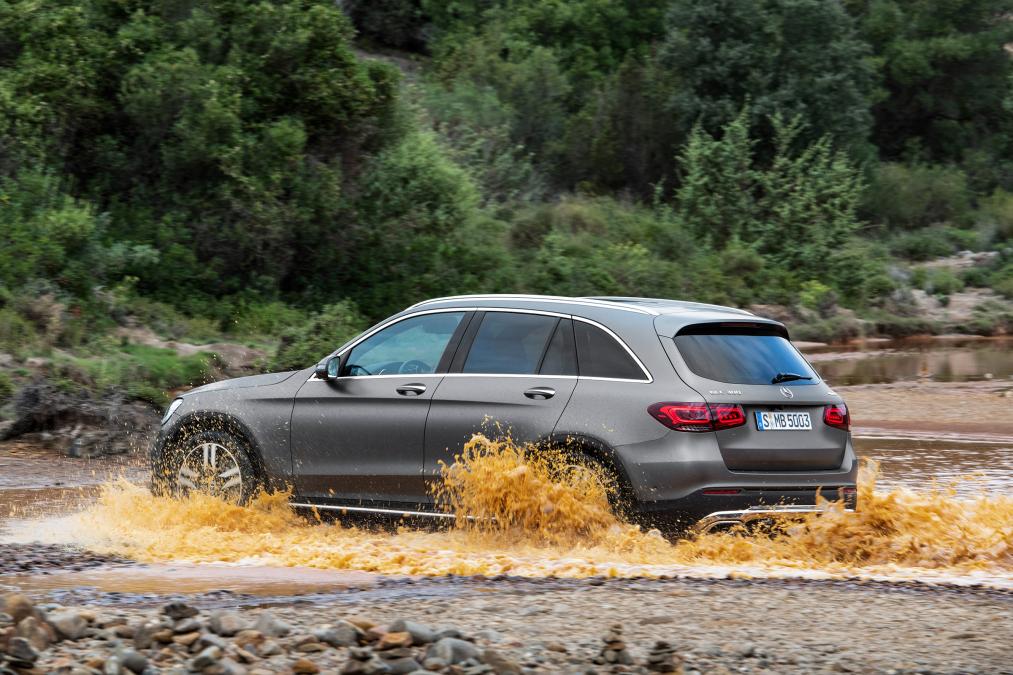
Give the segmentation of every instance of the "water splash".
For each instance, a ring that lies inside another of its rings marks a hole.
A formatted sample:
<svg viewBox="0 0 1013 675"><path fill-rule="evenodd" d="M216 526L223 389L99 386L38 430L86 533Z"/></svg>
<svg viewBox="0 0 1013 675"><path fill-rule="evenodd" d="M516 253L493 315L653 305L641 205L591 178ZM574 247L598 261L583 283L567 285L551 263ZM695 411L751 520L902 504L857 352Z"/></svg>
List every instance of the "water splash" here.
<svg viewBox="0 0 1013 675"><path fill-rule="evenodd" d="M454 528L436 531L405 528L390 532L317 521L299 515L288 506L289 494L262 494L243 507L197 493L180 500L154 496L144 489L122 480L105 486L95 504L66 521L58 531L60 541L147 562L179 561L259 564L416 575L468 574L582 577L594 575L645 576L727 573L729 569L756 575L789 571L893 576L929 570L951 574L984 573L1013 582L1013 498L988 493L975 500L958 500L951 486L933 486L922 493L906 489L876 491L876 465L863 467L858 513L846 513L838 506L762 535L716 533L674 542L616 518L609 509L606 488L587 471L560 471L560 460L530 448L476 436L456 465L445 467L438 497L459 515Z"/></svg>

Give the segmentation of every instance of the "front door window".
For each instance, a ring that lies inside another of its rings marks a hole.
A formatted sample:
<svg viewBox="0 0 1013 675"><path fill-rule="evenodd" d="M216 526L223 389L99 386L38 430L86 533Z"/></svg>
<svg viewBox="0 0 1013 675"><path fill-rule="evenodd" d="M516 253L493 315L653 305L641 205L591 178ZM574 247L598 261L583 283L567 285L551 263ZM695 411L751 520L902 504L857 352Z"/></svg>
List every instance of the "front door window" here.
<svg viewBox="0 0 1013 675"><path fill-rule="evenodd" d="M353 348L345 362L342 376L364 376L410 374L434 374L444 352L454 333L464 316L465 312L442 312L417 316L402 320L368 337Z"/></svg>

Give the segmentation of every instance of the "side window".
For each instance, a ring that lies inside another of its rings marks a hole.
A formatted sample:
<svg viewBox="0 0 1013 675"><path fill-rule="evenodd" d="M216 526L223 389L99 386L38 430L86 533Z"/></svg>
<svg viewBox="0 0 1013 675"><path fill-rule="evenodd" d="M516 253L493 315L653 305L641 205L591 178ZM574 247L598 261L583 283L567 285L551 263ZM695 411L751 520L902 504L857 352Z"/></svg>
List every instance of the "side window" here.
<svg viewBox="0 0 1013 675"><path fill-rule="evenodd" d="M357 376L403 374L423 374L434 373L447 346L465 314L464 312L447 312L423 315L402 320L378 332L356 345L349 354L342 371L343 376Z"/></svg>
<svg viewBox="0 0 1013 675"><path fill-rule="evenodd" d="M577 365L572 322L568 319L563 319L559 322L547 348L539 373L543 375L577 375Z"/></svg>
<svg viewBox="0 0 1013 675"><path fill-rule="evenodd" d="M637 380L645 380L645 374L624 348L610 335L596 326L580 321L574 321L574 332L577 345L577 355L580 375L586 377L596 377Z"/></svg>
<svg viewBox="0 0 1013 675"><path fill-rule="evenodd" d="M468 373L499 374L533 374L537 372L548 341L559 320L555 317L542 315L504 312L487 312L476 334L461 372Z"/></svg>

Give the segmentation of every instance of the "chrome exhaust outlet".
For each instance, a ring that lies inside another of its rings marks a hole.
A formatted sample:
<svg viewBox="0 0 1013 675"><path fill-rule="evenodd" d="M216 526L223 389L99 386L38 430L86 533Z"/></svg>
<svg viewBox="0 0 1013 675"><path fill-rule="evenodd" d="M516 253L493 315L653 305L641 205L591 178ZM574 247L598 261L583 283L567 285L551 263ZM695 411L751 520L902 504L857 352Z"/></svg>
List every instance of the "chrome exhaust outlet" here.
<svg viewBox="0 0 1013 675"><path fill-rule="evenodd" d="M796 518L812 513L825 513L833 508L816 505L792 505L757 506L742 510L721 511L712 513L699 520L690 530L697 534L704 534L721 527L745 524L752 521L777 518L779 519ZM854 513L854 509L843 509L847 513Z"/></svg>

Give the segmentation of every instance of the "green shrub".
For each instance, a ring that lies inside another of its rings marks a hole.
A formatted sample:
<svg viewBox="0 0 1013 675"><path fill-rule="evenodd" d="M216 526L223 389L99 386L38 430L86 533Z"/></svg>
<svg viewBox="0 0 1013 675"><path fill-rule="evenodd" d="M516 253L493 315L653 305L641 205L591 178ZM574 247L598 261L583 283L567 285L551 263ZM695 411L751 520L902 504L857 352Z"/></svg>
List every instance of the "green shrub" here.
<svg viewBox="0 0 1013 675"><path fill-rule="evenodd" d="M948 166L918 165L909 166L895 163L886 163L879 166L865 192L861 208L862 214L890 229L914 229L940 223L966 224L970 218L972 197L965 174L959 168Z"/></svg>
<svg viewBox="0 0 1013 675"><path fill-rule="evenodd" d="M842 343L860 337L862 333L861 323L852 317L841 315L806 323L793 323L789 325L789 330L792 340L831 343Z"/></svg>
<svg viewBox="0 0 1013 675"><path fill-rule="evenodd" d="M2 405L11 399L16 389L14 382L8 373L0 371L0 405Z"/></svg>
<svg viewBox="0 0 1013 675"><path fill-rule="evenodd" d="M892 253L909 260L922 261L949 256L961 250L975 250L981 248L981 236L976 230L965 230L949 226L934 226L897 234L889 240L889 246Z"/></svg>
<svg viewBox="0 0 1013 675"><path fill-rule="evenodd" d="M4 351L20 357L26 356L39 345L39 336L34 325L27 320L11 307L0 307L0 351Z"/></svg>
<svg viewBox="0 0 1013 675"><path fill-rule="evenodd" d="M228 328L228 333L238 337L265 337L280 336L305 323L307 319L306 312L279 301L271 302L245 304L236 310L235 316Z"/></svg>
<svg viewBox="0 0 1013 675"><path fill-rule="evenodd" d="M908 337L920 335L935 335L943 332L943 326L939 323L929 319L918 317L901 316L880 311L872 314L871 318L874 329L876 335L897 338Z"/></svg>
<svg viewBox="0 0 1013 675"><path fill-rule="evenodd" d="M1009 262L994 270L990 275L989 280L989 284L994 291L1009 299L1013 299L1013 262Z"/></svg>
<svg viewBox="0 0 1013 675"><path fill-rule="evenodd" d="M981 200L977 216L978 222L988 230L989 234L988 238L991 242L998 243L1013 241L1013 194L1000 189L985 199Z"/></svg>
<svg viewBox="0 0 1013 675"><path fill-rule="evenodd" d="M946 296L964 289L964 282L950 268L931 268L926 271L924 283L921 287L929 294Z"/></svg>
<svg viewBox="0 0 1013 675"><path fill-rule="evenodd" d="M271 365L271 369L283 371L304 369L313 365L363 330L367 322L351 301L341 301L325 307L305 324L286 333L283 337Z"/></svg>

